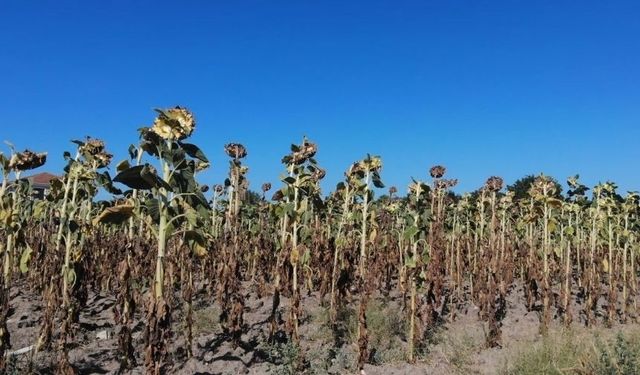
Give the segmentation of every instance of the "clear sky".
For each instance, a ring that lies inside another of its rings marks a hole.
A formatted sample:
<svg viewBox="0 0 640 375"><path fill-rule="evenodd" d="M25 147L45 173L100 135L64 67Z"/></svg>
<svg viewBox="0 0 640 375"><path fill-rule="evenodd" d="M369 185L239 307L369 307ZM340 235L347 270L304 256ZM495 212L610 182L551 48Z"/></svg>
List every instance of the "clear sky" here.
<svg viewBox="0 0 640 375"><path fill-rule="evenodd" d="M509 183L526 174L545 172L564 182L566 177L579 172L588 185L609 179L617 182L623 191L640 189L639 159L640 113L640 1L374 1L114 1L62 1L0 0L0 140L50 153L46 171L58 172L63 165L62 152L75 146L68 141L88 135L104 139L117 162L127 157L127 146L138 141L136 129L153 121L153 108L181 105L193 110L198 124L192 141L201 146L213 163L212 170L203 175L203 183L221 182L228 169L223 144L236 141L246 145L253 189L268 180L275 183L284 169L279 160L304 134L319 144L318 161L328 169L326 188L333 187L350 163L370 153L383 156L383 180L404 192L411 177L427 179L429 166L439 163L448 167L448 176L460 179L459 192L479 188L488 176L500 175Z"/></svg>

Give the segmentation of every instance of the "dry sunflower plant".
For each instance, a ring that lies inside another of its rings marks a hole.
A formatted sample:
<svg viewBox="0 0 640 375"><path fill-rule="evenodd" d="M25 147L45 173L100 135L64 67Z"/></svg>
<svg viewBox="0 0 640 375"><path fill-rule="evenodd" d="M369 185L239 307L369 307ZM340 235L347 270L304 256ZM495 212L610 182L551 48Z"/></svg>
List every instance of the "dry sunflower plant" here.
<svg viewBox="0 0 640 375"><path fill-rule="evenodd" d="M429 169L430 180L409 179L405 195L393 186L383 195L383 158L370 155L350 165L334 191L322 192L326 171L318 163L319 146L305 137L282 158L283 171L278 184L263 183L258 194L250 190L247 147L239 143L228 143L222 148L230 163L225 181L213 182L200 177L211 164L202 149L189 141L196 128L195 116L185 107L160 109L150 125L138 130L139 142L128 148L128 158L114 164L104 142L94 138L73 141L77 150L63 154L66 166L42 200L33 200L31 185L22 173L43 166L48 155L31 151L0 153L0 240L4 270L0 282L0 370L8 371L7 353L13 349L7 324L12 310L11 291L19 288L40 297L42 309L32 357L50 353L47 370L61 374L79 373L79 365L69 353L80 345L85 332L80 317L89 307L89 295L111 295L117 333L116 356L121 374L136 368L150 374L164 374L178 369L203 349L223 343L255 353L255 361L269 361L264 346L287 344L298 349L292 365L296 372L310 371L312 359L308 349L312 304L317 303L327 313L326 328L333 333L333 356L342 347L352 347L354 372L375 361L375 330L370 313L373 300L398 304L405 324L399 328L404 360L418 362L438 329L475 305L484 328L487 348L502 346L502 324L509 311L507 296L520 292L525 309L538 313L540 333L547 334L552 323L610 326L638 321L639 194L620 195L614 182L601 183L589 190L576 175L568 179L566 197L561 194L560 185L548 175L536 176L522 198L506 188L503 178L491 175L477 191L460 195L453 192L458 180L449 178L447 168L439 164ZM196 311L208 311L219 324L215 331L217 344L199 342ZM251 324L247 319L267 301L263 321ZM352 334L345 334L345 315L352 310ZM264 341L250 335L263 328ZM31 371L42 371L34 359Z"/></svg>

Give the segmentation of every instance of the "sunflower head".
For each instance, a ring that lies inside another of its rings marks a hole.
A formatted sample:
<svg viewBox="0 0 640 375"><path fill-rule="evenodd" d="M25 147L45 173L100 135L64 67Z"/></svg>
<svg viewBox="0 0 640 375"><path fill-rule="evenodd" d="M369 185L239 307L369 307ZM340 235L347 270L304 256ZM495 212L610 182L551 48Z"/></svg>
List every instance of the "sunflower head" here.
<svg viewBox="0 0 640 375"><path fill-rule="evenodd" d="M348 178L354 178L358 176L359 174L363 174L364 170L364 166L363 166L362 162L354 162L349 168L345 174Z"/></svg>
<svg viewBox="0 0 640 375"><path fill-rule="evenodd" d="M190 136L193 132L195 128L195 120L191 112L184 108L177 106L177 107L164 110L157 110L158 114L150 130L162 138L171 141L182 140Z"/></svg>
<svg viewBox="0 0 640 375"><path fill-rule="evenodd" d="M272 197L272 200L275 201L283 201L284 199L284 193L281 191L283 190L277 190Z"/></svg>
<svg viewBox="0 0 640 375"><path fill-rule="evenodd" d="M306 158L310 158L314 157L317 152L317 148L318 149L316 144L309 141L309 140L305 139L300 150Z"/></svg>
<svg viewBox="0 0 640 375"><path fill-rule="evenodd" d="M262 187L262 191L266 193L267 192L270 190L271 190L272 185L270 184L272 183L263 183L261 189Z"/></svg>
<svg viewBox="0 0 640 375"><path fill-rule="evenodd" d="M105 143L101 140L93 138L87 137L86 141L82 143L79 147L79 152L87 157L94 156L100 153L104 152L105 147Z"/></svg>
<svg viewBox="0 0 640 375"><path fill-rule="evenodd" d="M487 179L485 186L488 190L492 192L496 192L502 189L503 187L504 182L502 178L497 176L492 176Z"/></svg>
<svg viewBox="0 0 640 375"><path fill-rule="evenodd" d="M96 168L101 168L105 167L109 165L112 159L113 155L106 152L105 145L104 141L95 138L87 137L85 141L72 141L78 144L78 151L90 164L95 165Z"/></svg>
<svg viewBox="0 0 640 375"><path fill-rule="evenodd" d="M446 172L446 168L445 167L440 165L436 165L436 166L431 167L429 172L432 178L439 178L443 177Z"/></svg>
<svg viewBox="0 0 640 375"><path fill-rule="evenodd" d="M112 159L113 155L103 151L95 155L93 155L94 160L97 162L97 168L103 168L109 165Z"/></svg>
<svg viewBox="0 0 640 375"><path fill-rule="evenodd" d="M29 150L24 150L26 151L15 153L13 154L9 162L9 168L19 171L24 171L34 169L39 167L43 165L46 161L47 153L35 153Z"/></svg>
<svg viewBox="0 0 640 375"><path fill-rule="evenodd" d="M438 179L434 181L434 187L438 190L448 190L456 186L458 182L458 180L456 179Z"/></svg>
<svg viewBox="0 0 640 375"><path fill-rule="evenodd" d="M228 156L234 159L241 159L247 156L247 152L246 148L242 145L237 143L230 143L226 145L225 146L225 151Z"/></svg>
<svg viewBox="0 0 640 375"><path fill-rule="evenodd" d="M371 156L364 160L364 165L366 169L370 172L379 172L382 168L382 161L380 157L376 156Z"/></svg>
<svg viewBox="0 0 640 375"><path fill-rule="evenodd" d="M209 169L210 164L209 162L205 162L198 160L196 160L195 165L195 169L198 173L199 172L206 170L208 167Z"/></svg>
<svg viewBox="0 0 640 375"><path fill-rule="evenodd" d="M317 152L317 145L311 142L305 138L302 144L295 149L288 158L292 163L297 165L301 164L305 162L309 159L314 157Z"/></svg>
<svg viewBox="0 0 640 375"><path fill-rule="evenodd" d="M312 175L312 177L315 181L319 181L323 179L326 175L326 171L324 169L320 168L316 168Z"/></svg>

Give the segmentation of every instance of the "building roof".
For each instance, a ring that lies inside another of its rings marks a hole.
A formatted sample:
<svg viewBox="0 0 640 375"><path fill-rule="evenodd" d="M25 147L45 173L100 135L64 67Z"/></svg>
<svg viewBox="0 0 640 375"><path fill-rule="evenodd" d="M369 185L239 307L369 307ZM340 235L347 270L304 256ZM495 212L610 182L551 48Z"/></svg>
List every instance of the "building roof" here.
<svg viewBox="0 0 640 375"><path fill-rule="evenodd" d="M42 172L44 173L39 173L31 176L25 177L28 180L33 184L50 184L51 180L60 178L57 176L47 172Z"/></svg>
<svg viewBox="0 0 640 375"><path fill-rule="evenodd" d="M44 172L36 174L30 176L22 177L21 180L28 180L33 188L40 189L48 189L52 180L60 178L59 177L50 173Z"/></svg>

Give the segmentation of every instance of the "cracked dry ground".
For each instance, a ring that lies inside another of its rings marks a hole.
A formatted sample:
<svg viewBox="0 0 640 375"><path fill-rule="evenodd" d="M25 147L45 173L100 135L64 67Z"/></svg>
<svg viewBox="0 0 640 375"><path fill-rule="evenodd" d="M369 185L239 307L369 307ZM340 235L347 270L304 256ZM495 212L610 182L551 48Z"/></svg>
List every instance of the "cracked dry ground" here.
<svg viewBox="0 0 640 375"><path fill-rule="evenodd" d="M455 318L442 323L429 348L414 366L402 361L406 344L403 324L406 316L399 296L376 295L371 301L368 315L375 327L384 327L384 332L372 332L370 343L374 365L366 365L366 375L385 374L493 374L499 372L516 352L541 340L538 313L526 311L521 287L513 286L508 297L508 311L503 321L503 348L484 348L485 326L477 317L475 306L465 305L456 314ZM173 309L173 341L171 345L172 374L271 374L297 373L289 361L295 354L287 344L273 345L268 343L271 296L256 299L254 292L246 295L247 303L244 316L245 328L240 345L234 349L229 338L224 335L218 321L219 309L213 298L207 295L201 285L194 301L194 323L193 356L188 359L186 354L182 312L179 306ZM354 334L350 319L355 319L355 310L346 309L343 315L345 320L339 340L327 322L327 310L322 306L317 292L303 298L304 315L300 329L302 353L308 364L306 372L313 374L355 374L356 347L349 340ZM82 310L69 355L71 363L80 374L116 374L119 368L117 338L119 328L114 322L115 299L108 293L95 293L91 292L86 307ZM28 348L37 341L43 308L40 296L32 293L22 285L11 290L11 306L8 325L11 336L12 352L20 351L11 357L14 372L48 374L54 371L56 352L21 353L20 349ZM127 373L143 374L143 348L144 314L138 310L132 329L138 366ZM576 323L573 328L580 334L589 334L589 330ZM289 301L283 297L281 304L284 316ZM563 330L557 318L553 323L552 330ZM618 327L614 327L608 330L614 332Z"/></svg>

